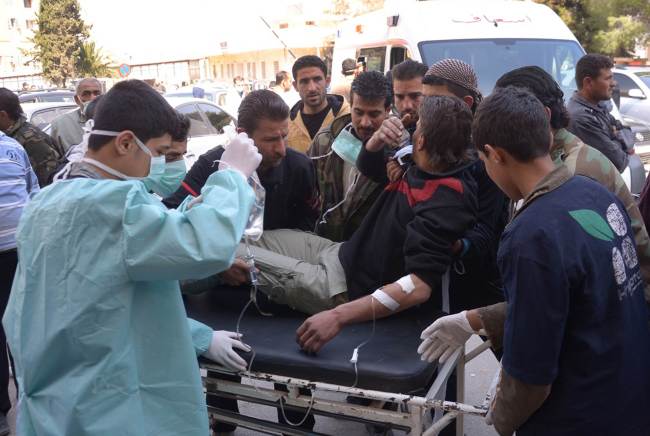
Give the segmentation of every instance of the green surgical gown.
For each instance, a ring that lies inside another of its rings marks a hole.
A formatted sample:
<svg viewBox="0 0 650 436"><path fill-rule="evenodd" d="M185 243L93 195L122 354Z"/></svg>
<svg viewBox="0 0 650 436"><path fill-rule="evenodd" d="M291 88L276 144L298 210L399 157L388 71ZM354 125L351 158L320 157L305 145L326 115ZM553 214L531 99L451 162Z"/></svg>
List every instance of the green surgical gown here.
<svg viewBox="0 0 650 436"><path fill-rule="evenodd" d="M17 231L19 263L3 323L9 345L14 356L19 387L18 435L78 436L87 435L186 435L207 436L209 431L207 413L196 356L207 351L213 329L187 318L177 280L203 278L226 269L232 262L236 246L241 239L255 196L242 176L228 169L211 175L202 191L204 201L190 209L167 210L139 181L75 179L58 182L43 190L26 206Z"/></svg>

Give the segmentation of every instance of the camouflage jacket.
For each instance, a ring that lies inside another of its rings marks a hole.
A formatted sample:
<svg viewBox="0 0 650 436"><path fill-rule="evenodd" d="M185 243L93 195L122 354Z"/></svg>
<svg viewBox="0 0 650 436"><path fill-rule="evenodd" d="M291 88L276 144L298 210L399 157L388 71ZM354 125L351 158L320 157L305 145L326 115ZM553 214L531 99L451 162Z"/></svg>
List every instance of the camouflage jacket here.
<svg viewBox="0 0 650 436"><path fill-rule="evenodd" d="M598 182L619 198L625 207L630 218L635 237L636 249L639 260L641 273L645 282L645 300L650 303L650 240L637 204L613 163L601 152L585 144L577 137L565 129L561 129L554 133L554 141L551 151L551 156L557 165L565 164L571 176L576 175L586 176ZM502 344L503 330L506 312L506 302L479 309L479 314L484 324L487 333L494 347L499 349Z"/></svg>
<svg viewBox="0 0 650 436"><path fill-rule="evenodd" d="M50 175L57 167L58 162L61 157L52 139L46 134L38 128L27 121L25 117L21 116L5 133L21 144L28 154L32 168L37 176L39 184L41 188L46 186Z"/></svg>
<svg viewBox="0 0 650 436"><path fill-rule="evenodd" d="M358 227L372 205L384 187L359 173L357 183L345 202L324 217L326 222L322 222L323 214L330 209L342 202L345 196L343 179L344 167L344 162L336 153L332 153L324 158L314 160L321 196L321 221L317 226L316 231L318 235L338 242L347 240ZM328 126L318 132L307 152L310 157L324 156L332 151L331 146L338 135L351 121L351 114L345 114L337 118Z"/></svg>

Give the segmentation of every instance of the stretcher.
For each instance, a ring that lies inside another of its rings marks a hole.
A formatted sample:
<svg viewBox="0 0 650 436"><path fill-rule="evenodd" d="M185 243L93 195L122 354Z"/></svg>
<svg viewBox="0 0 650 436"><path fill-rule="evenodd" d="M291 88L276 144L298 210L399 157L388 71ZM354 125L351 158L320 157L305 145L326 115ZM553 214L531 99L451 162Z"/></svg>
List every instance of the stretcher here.
<svg viewBox="0 0 650 436"><path fill-rule="evenodd" d="M464 404L464 364L489 347L485 343L466 355L460 349L442 366L421 361L416 351L421 331L439 315L426 310L410 310L376 322L374 335L372 322L348 326L316 355L309 355L300 350L295 340L295 331L305 319L305 315L260 299L263 311L274 313L271 317L263 316L251 305L241 320L240 331L244 336L243 340L253 348L253 353L240 353L249 362L253 359L249 372L239 374L246 383L220 379L212 373L233 374L209 361L200 361L201 368L210 371L203 378L206 394L258 404L281 407L285 410L307 410L315 415L334 417L380 427L408 431L412 435L436 435L455 420L458 434L462 435L463 414L486 415L486 402L478 406ZM197 295L184 297L188 316L219 330L235 330L242 309L248 300L248 289L224 288ZM295 435L316 434L288 424L284 425L209 406L209 414L215 419L265 433ZM455 369L457 376L456 402L445 401L446 384ZM353 349L372 336L371 340L359 350L357 369L350 361ZM258 385L260 381L271 382L288 386L286 391ZM346 397L359 397L373 403L369 406L351 404ZM326 393L337 393L340 399L334 400ZM305 387L312 393L303 395Z"/></svg>

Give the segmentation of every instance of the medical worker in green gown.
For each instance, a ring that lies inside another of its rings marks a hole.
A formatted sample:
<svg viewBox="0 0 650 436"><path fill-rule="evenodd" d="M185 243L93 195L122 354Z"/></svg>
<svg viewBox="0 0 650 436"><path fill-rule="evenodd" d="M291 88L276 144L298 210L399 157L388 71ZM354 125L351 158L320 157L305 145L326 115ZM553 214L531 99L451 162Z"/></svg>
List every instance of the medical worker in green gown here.
<svg viewBox="0 0 650 436"><path fill-rule="evenodd" d="M202 190L202 200L188 209L189 197L178 210L168 210L150 191L164 195L177 189L185 172L176 165L164 164L178 121L177 113L146 83L134 80L117 83L104 97L98 107L85 158L71 167L66 179L45 188L27 204L17 230L19 263L3 323L15 362L19 393L17 435L81 436L86 435L186 435L207 436L208 419L196 355L202 355L238 371L246 365L233 349L249 350L233 332L217 331L187 318L178 284L179 279L202 278L228 268L241 238L255 197L246 181L262 159L250 139L242 133L230 143L219 164L224 170L213 173Z"/></svg>

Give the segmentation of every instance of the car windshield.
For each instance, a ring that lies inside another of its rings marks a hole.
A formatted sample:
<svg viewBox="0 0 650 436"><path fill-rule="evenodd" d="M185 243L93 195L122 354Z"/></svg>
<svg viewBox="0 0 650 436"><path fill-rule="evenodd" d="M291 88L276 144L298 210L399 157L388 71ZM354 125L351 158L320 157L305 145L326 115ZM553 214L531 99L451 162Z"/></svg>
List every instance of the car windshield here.
<svg viewBox="0 0 650 436"><path fill-rule="evenodd" d="M635 73L649 88L650 86L650 71L642 71L644 72L639 72Z"/></svg>
<svg viewBox="0 0 650 436"><path fill-rule="evenodd" d="M575 89L575 65L584 52L576 42L563 40L508 39L448 41L433 41L421 42L419 46L423 60L428 66L444 58L454 58L462 60L472 65L478 76L480 90L484 96L491 93L498 78L505 73L514 69L525 66L536 65L548 72L560 85L567 100Z"/></svg>

